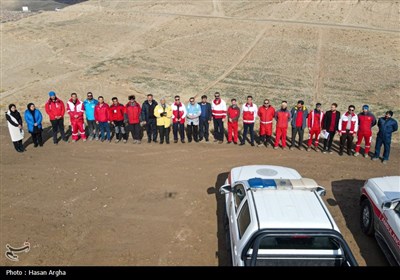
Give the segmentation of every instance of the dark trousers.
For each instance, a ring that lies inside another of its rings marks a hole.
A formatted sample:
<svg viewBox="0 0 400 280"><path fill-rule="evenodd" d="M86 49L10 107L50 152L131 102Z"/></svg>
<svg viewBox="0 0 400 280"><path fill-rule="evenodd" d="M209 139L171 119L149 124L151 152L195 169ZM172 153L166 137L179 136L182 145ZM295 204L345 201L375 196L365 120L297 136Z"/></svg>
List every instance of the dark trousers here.
<svg viewBox="0 0 400 280"><path fill-rule="evenodd" d="M99 135L102 141L103 139L104 141L104 134L106 133L107 140L110 140L110 124L107 122L99 122L98 126L99 128L99 133L100 131Z"/></svg>
<svg viewBox="0 0 400 280"><path fill-rule="evenodd" d="M139 123L135 123L137 124L128 124L127 128L128 132L128 135L130 130L133 139L135 140L139 140L141 139L140 136L140 130L141 128Z"/></svg>
<svg viewBox="0 0 400 280"><path fill-rule="evenodd" d="M223 122L221 118L215 119L214 117L213 121L214 127L214 139L221 141L223 141L224 135L224 131Z"/></svg>
<svg viewBox="0 0 400 280"><path fill-rule="evenodd" d="M161 145L164 141L164 138L167 144L169 144L169 137L170 131L170 127L161 126L157 126L158 132L159 130L160 139L160 143Z"/></svg>
<svg viewBox="0 0 400 280"><path fill-rule="evenodd" d="M292 132L291 147L294 147L295 145L295 139L297 134L299 134L298 148L299 146L300 148L303 144L304 133L304 129L301 127L292 127Z"/></svg>
<svg viewBox="0 0 400 280"><path fill-rule="evenodd" d="M178 140L178 133L179 131L180 139L183 140L185 139L184 130L184 124L183 124L176 122L177 123L173 123L173 132L174 140Z"/></svg>
<svg viewBox="0 0 400 280"><path fill-rule="evenodd" d="M39 146L38 145L42 146L43 144L42 136L42 132L40 128L40 131L35 133L31 133L32 140L34 144L35 147Z"/></svg>
<svg viewBox="0 0 400 280"><path fill-rule="evenodd" d="M189 142L193 141L192 140L192 139L196 142L198 142L198 125L188 124L187 127L187 137Z"/></svg>
<svg viewBox="0 0 400 280"><path fill-rule="evenodd" d="M148 141L154 140L152 141L157 141L157 133L156 118L150 118L146 123L146 128L148 139Z"/></svg>
<svg viewBox="0 0 400 280"><path fill-rule="evenodd" d="M114 121L114 126L116 138L118 140L124 139L125 141L127 138L127 136L125 130L125 126L124 121Z"/></svg>
<svg viewBox="0 0 400 280"><path fill-rule="evenodd" d="M332 143L333 143L333 139L335 135L335 131L331 131L333 132L328 131L329 135L328 139L325 139L324 142L324 150L331 151Z"/></svg>
<svg viewBox="0 0 400 280"><path fill-rule="evenodd" d="M22 140L17 141L13 142L14 147L16 151L21 152L19 151L24 151L24 146L23 148Z"/></svg>
<svg viewBox="0 0 400 280"><path fill-rule="evenodd" d="M204 140L209 140L209 124L208 119L204 119L200 118L199 121L199 138L201 141L204 137L206 139Z"/></svg>
<svg viewBox="0 0 400 280"><path fill-rule="evenodd" d="M354 138L353 134L348 131L344 132L346 133L342 133L342 135L340 137L340 152L343 152L344 148L344 146L346 143L347 141L347 153L350 155L353 142L353 138Z"/></svg>
<svg viewBox="0 0 400 280"><path fill-rule="evenodd" d="M383 161L384 160L389 160L390 150L391 143L391 139L388 140L390 141L385 141L382 137L378 136L377 136L376 140L375 151L374 157L377 158L379 158L382 145L384 145Z"/></svg>
<svg viewBox="0 0 400 280"><path fill-rule="evenodd" d="M246 141L246 139L248 131L249 131L250 136L251 144L254 144L254 123L245 123L243 124L244 130L241 143L244 144Z"/></svg>
<svg viewBox="0 0 400 280"><path fill-rule="evenodd" d="M59 119L51 120L53 135L53 142L56 143L58 142L57 135L58 132L60 132L62 140L66 140L64 128L64 119L62 118Z"/></svg>
<svg viewBox="0 0 400 280"><path fill-rule="evenodd" d="M95 120L87 120L88 133L88 137L93 137L91 138L98 137L98 128Z"/></svg>

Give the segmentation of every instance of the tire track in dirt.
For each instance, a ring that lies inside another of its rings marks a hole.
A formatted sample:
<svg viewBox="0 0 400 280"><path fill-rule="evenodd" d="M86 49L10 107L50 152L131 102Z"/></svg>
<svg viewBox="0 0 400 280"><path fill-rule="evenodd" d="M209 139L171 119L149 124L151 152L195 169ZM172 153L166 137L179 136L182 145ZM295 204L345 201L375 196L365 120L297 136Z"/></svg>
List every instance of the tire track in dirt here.
<svg viewBox="0 0 400 280"><path fill-rule="evenodd" d="M246 59L255 47L263 37L266 32L266 31L271 27L267 26L260 31L254 40L251 44L238 58L228 69L226 69L224 73L215 80L213 81L205 88L199 93L194 96L196 97L201 96L202 94L206 92L211 88L224 79L241 63Z"/></svg>
<svg viewBox="0 0 400 280"><path fill-rule="evenodd" d="M213 13L214 15L225 16L224 11L222 5L222 1L220 0L214 0L212 1L213 3Z"/></svg>

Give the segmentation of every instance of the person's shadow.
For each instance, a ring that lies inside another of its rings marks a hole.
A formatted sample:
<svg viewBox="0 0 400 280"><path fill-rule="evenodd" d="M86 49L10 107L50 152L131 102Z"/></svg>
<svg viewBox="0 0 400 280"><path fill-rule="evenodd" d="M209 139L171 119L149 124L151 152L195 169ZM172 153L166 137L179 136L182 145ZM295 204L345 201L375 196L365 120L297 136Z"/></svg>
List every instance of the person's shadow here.
<svg viewBox="0 0 400 280"><path fill-rule="evenodd" d="M328 199L327 202L330 206L338 205L345 219L346 225L351 232L360 250L360 253L368 266L389 265L376 241L374 237L367 236L361 231L360 222L360 207L359 203L360 197L360 188L364 185L364 180L348 179L344 180L332 181L332 191L335 199Z"/></svg>
<svg viewBox="0 0 400 280"><path fill-rule="evenodd" d="M43 143L44 145L47 141L53 137L52 126L48 126L48 127L43 128L42 133L42 137ZM24 148L26 148L30 145L33 145L33 140L31 135L23 144ZM67 140L68 140L71 135L71 128L70 126L66 126L65 129L65 136ZM59 131L58 134L58 141L61 141L61 137Z"/></svg>
<svg viewBox="0 0 400 280"><path fill-rule="evenodd" d="M219 188L224 185L225 181L228 176L228 172L218 174L215 186L207 189L207 193L210 195L215 195L217 210L216 209L217 223L218 252L217 250L216 254L218 261L218 266L227 266L231 265L231 261L230 252L228 252L228 248L227 243L228 241L226 237L227 234L224 228L225 210L225 201L224 196L219 193Z"/></svg>

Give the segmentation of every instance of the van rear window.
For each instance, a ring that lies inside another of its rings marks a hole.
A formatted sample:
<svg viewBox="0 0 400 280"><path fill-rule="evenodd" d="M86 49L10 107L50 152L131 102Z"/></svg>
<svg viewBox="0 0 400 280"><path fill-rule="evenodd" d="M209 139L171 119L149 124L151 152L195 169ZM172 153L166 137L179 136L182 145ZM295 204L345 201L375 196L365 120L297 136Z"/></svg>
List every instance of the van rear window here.
<svg viewBox="0 0 400 280"><path fill-rule="evenodd" d="M324 250L336 250L340 248L337 243L334 239L330 237L320 236L315 237L304 235L306 236L298 235L294 235L292 236L286 236L282 237L274 236L267 236L263 238L260 243L259 249L306 249L319 250L317 249Z"/></svg>

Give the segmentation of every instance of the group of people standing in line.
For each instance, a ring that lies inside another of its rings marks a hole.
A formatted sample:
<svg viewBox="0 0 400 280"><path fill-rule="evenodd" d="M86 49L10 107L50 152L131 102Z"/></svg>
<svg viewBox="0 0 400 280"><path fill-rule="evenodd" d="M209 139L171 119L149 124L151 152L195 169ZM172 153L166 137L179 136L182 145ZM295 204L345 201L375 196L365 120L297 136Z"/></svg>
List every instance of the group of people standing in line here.
<svg viewBox="0 0 400 280"><path fill-rule="evenodd" d="M384 146L383 163L387 163L389 158L392 133L398 130L397 121L392 118L394 112L388 111L378 121L370 111L368 105L364 105L361 112L356 114L354 105L348 106L348 110L343 115L337 110L337 103L331 103L331 110L323 112L321 103L317 103L314 109L309 111L301 99L289 111L287 102L282 100L280 109L275 109L266 98L263 105L259 107L254 104L252 96L247 96L246 103L239 108L237 100L233 98L229 107L217 91L214 95L215 99L211 103L207 101L207 96L203 95L200 102L196 103L195 98L191 97L187 106L182 103L179 95L175 96L172 104L168 105L165 98L161 98L159 103L153 99L153 94L147 94L147 99L140 106L134 95L128 96L128 104L122 105L116 96L112 98L112 104L108 105L100 95L96 100L92 93L88 91L86 100L80 101L76 93L72 93L66 104L56 96L55 91L50 91L48 100L44 106L52 125L53 143L58 145L58 132L64 142L68 142L64 129L64 120L65 110L69 114L72 132L72 142L78 141L79 137L84 141L97 140L111 142L111 124L114 128L116 142L127 142L130 131L135 144L141 144L143 126L146 130L148 143L157 142L169 144L170 129L172 125L174 143L180 141L185 144L185 124L188 142L209 141L209 125L213 120L214 134L214 142L222 144L224 140L224 123L227 119L227 144L245 145L248 133L250 145L255 147L255 134L254 127L257 116L259 120L259 137L258 146L272 146L277 150L280 143L283 150L287 148L286 140L289 123L291 124L292 132L290 151L296 148L303 150L304 131L308 128L309 136L307 143L307 152L312 148L319 153L319 137L324 137L323 153L332 153L332 144L336 132L340 135L339 155L343 155L345 147L348 155L359 156L361 144L365 140L364 156L368 158L372 137L372 127L377 124L379 129L377 136L373 160L379 159L382 145ZM15 105L11 104L6 116L11 137L17 152L25 151L22 142L24 134L22 118ZM31 134L34 147L43 146L42 131L42 113L30 102L24 115L28 130ZM239 142L239 120L241 116L243 123L243 134ZM354 135L357 138L354 155L352 149ZM274 119L276 123L274 142L272 138ZM86 136L85 125L85 118L88 129Z"/></svg>

